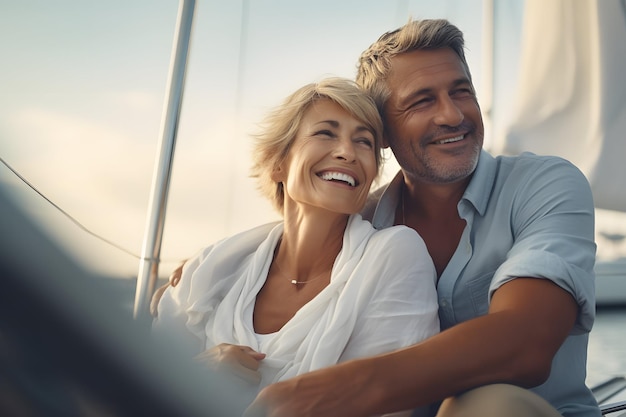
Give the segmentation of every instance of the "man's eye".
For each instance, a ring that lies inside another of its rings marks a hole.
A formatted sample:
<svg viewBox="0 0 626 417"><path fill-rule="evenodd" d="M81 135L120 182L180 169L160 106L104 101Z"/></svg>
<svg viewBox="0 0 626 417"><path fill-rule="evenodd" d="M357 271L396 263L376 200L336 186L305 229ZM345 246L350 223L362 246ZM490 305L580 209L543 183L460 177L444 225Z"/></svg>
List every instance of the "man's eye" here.
<svg viewBox="0 0 626 417"><path fill-rule="evenodd" d="M432 102L432 98L423 98L418 100L413 103L412 107L418 107L426 105Z"/></svg>
<svg viewBox="0 0 626 417"><path fill-rule="evenodd" d="M472 90L468 88L462 88L460 89L455 90L451 93L455 96L462 97L466 97L473 96L474 94L473 90Z"/></svg>

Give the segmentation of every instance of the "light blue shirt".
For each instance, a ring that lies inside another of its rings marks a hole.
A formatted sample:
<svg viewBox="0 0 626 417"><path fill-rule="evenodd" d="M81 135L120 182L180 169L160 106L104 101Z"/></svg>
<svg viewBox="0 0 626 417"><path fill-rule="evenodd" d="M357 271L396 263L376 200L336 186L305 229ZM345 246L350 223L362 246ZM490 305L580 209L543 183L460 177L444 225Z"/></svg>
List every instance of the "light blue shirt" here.
<svg viewBox="0 0 626 417"><path fill-rule="evenodd" d="M588 334L592 327L595 315L595 278L593 270L595 260L594 225L594 205L588 181L574 165L558 157L539 156L527 153L514 157L493 157L483 150L470 183L457 207L460 217L467 222L456 251L438 281L439 316L442 330L487 313L491 296L503 284L517 277L532 277L549 279L571 294L580 306L575 326L553 360L551 375L547 381L533 390L551 403L566 417L592 417L600 416L595 400L585 384ZM403 179L400 172L387 186L375 192L363 213L377 229L394 225L395 212Z"/></svg>

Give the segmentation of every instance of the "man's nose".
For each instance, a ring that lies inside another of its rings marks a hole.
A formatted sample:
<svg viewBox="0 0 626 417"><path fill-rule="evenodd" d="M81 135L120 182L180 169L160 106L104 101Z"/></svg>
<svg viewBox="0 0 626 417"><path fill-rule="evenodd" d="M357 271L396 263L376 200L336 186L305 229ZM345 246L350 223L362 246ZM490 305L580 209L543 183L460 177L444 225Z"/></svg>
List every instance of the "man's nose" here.
<svg viewBox="0 0 626 417"><path fill-rule="evenodd" d="M437 112L435 119L435 123L438 125L457 126L462 123L464 119L464 115L462 111L452 98L446 97L440 100L439 100Z"/></svg>

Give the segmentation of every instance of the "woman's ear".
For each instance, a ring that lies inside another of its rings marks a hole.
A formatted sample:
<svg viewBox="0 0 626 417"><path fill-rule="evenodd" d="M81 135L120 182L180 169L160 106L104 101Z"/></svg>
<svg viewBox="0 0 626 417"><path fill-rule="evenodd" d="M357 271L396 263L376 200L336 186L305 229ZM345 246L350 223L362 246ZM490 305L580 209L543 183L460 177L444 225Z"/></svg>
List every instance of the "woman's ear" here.
<svg viewBox="0 0 626 417"><path fill-rule="evenodd" d="M387 137L386 133L384 133L382 137L381 146L381 148L385 149L389 148L389 144L386 137Z"/></svg>
<svg viewBox="0 0 626 417"><path fill-rule="evenodd" d="M286 179L285 169L284 169L282 164L281 164L275 168L272 172L271 177L272 180L278 183L284 182Z"/></svg>

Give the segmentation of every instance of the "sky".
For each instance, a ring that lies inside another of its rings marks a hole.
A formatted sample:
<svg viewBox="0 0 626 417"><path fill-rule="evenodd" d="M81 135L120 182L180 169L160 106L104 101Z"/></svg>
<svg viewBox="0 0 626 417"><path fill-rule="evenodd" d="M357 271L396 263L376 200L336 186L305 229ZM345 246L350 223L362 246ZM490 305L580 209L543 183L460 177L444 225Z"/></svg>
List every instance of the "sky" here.
<svg viewBox="0 0 626 417"><path fill-rule="evenodd" d="M119 277L136 277L148 213L148 205L157 151L178 6L178 0L109 0L105 2L76 0L23 0L19 2L2 1L0 8L0 52L2 63L0 82L0 156L48 198L92 232L123 248L125 252L87 233L27 187L0 164L0 185L8 190L23 209L82 264L98 273ZM441 1L377 0L223 0L215 1L197 0L182 110L178 130L161 256L161 275L166 276L183 259L193 256L200 248L236 232L279 218L248 176L250 137L265 114L287 95L304 84L329 76L354 77L358 55L383 33L404 24L408 18L448 18L466 34L467 57L480 99L483 92L482 0ZM494 124L509 113L511 89L515 82L523 5L520 0L496 9L495 88ZM397 167L391 157L381 181L392 175Z"/></svg>

